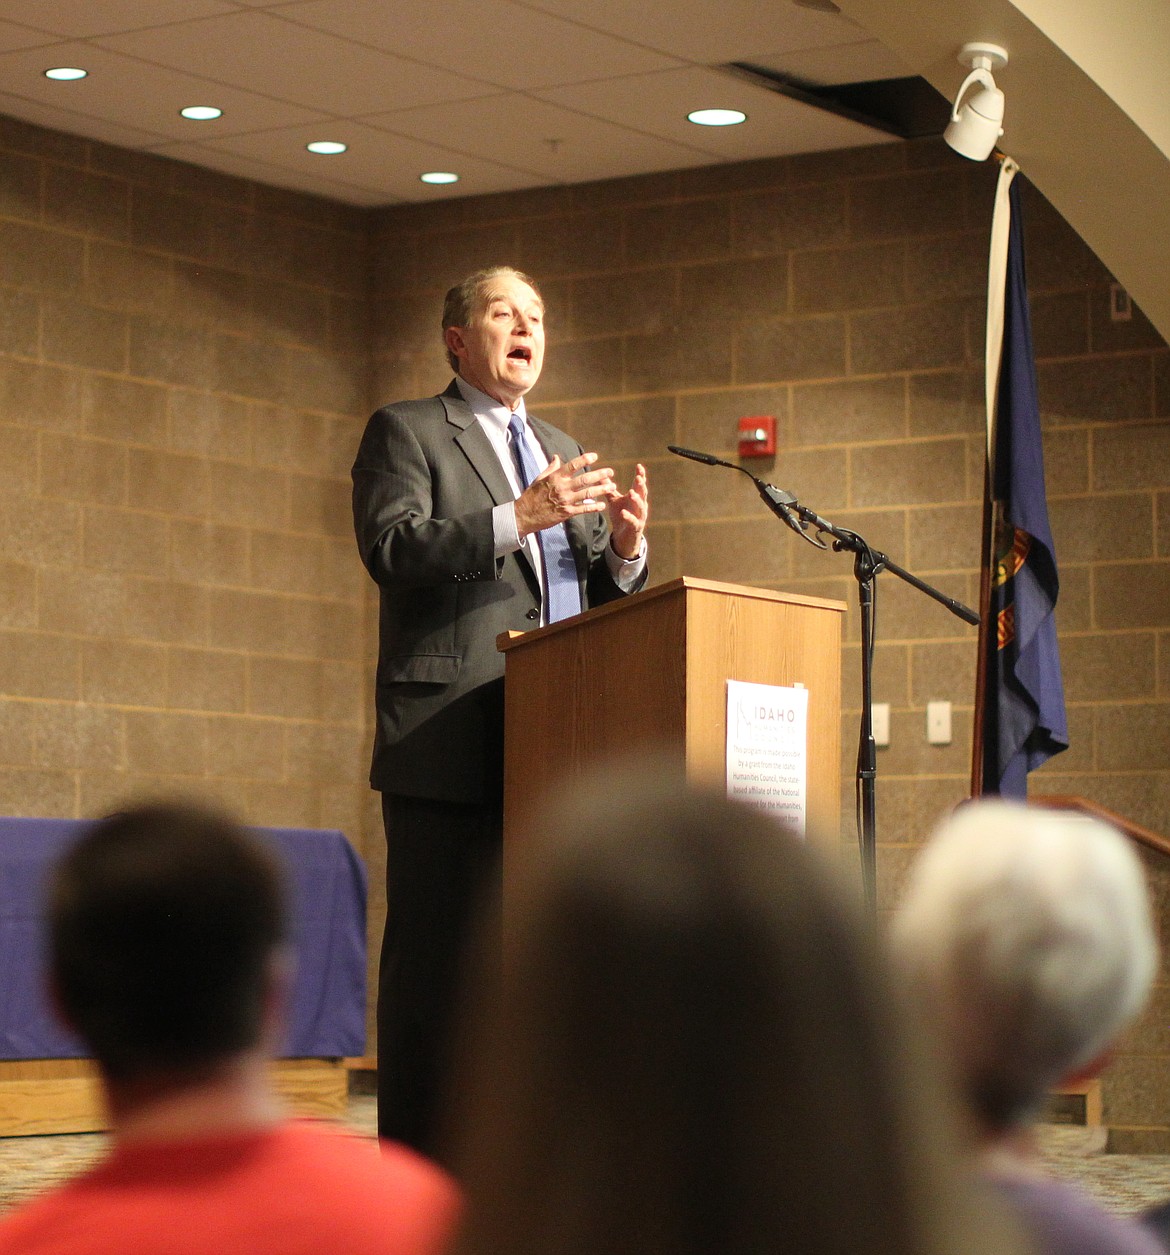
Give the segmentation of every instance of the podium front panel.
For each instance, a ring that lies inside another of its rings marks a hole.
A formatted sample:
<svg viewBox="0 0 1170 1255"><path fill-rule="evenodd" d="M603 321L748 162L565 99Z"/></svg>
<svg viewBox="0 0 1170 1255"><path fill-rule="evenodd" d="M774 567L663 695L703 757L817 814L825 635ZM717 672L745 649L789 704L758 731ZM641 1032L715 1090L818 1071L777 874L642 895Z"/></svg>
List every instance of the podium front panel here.
<svg viewBox="0 0 1170 1255"><path fill-rule="evenodd" d="M554 798L558 781L570 786L601 763L644 753L677 767L689 781L719 788L725 782L726 680L808 688L807 793L810 837L837 851L840 798L840 645L844 603L685 578L640 593L557 624L498 642L505 653L505 842L508 861L542 795Z"/></svg>

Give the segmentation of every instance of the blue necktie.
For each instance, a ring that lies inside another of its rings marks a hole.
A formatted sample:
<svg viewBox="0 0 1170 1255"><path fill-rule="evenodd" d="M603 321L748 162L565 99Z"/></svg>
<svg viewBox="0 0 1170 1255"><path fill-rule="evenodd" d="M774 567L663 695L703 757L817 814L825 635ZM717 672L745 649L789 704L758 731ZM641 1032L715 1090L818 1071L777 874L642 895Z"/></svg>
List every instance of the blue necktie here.
<svg viewBox="0 0 1170 1255"><path fill-rule="evenodd" d="M582 609L579 580L575 563L564 524L559 524L535 533L543 560L545 621L552 623L579 613ZM526 489L539 473L538 466L531 449L526 426L514 412L510 418L508 428L522 488Z"/></svg>

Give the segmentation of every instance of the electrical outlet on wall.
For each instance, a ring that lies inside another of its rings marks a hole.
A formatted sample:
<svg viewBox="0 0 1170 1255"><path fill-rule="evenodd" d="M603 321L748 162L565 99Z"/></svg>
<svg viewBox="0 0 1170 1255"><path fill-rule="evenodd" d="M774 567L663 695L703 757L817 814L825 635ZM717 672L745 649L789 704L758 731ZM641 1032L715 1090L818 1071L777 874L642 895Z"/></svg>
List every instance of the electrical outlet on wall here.
<svg viewBox="0 0 1170 1255"><path fill-rule="evenodd" d="M952 706L950 701L933 701L927 703L927 743L938 745L946 745L952 742Z"/></svg>
<svg viewBox="0 0 1170 1255"><path fill-rule="evenodd" d="M1132 321L1132 303L1127 290L1117 283L1113 283L1110 288L1110 317L1112 322Z"/></svg>

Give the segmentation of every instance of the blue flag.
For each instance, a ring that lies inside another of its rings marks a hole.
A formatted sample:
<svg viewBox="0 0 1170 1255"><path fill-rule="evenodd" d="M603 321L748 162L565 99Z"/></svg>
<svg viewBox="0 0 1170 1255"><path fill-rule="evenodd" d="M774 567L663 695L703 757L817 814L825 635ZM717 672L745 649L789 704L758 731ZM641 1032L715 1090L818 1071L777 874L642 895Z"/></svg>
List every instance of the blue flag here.
<svg viewBox="0 0 1170 1255"><path fill-rule="evenodd" d="M1009 186L1010 214L1002 351L997 397L991 494L994 516L990 601L983 637L983 793L1026 798L1028 773L1069 745L1054 612L1059 588L1055 551L1048 520L1039 411L1026 280L1019 179Z"/></svg>

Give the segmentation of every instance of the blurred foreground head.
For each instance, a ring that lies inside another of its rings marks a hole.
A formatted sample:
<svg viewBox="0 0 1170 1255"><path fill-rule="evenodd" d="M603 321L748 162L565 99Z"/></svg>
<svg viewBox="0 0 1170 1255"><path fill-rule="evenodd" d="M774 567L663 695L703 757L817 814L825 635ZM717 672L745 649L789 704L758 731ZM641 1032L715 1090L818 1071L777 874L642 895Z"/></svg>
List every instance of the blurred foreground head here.
<svg viewBox="0 0 1170 1255"><path fill-rule="evenodd" d="M469 1095L455 1154L471 1200L463 1255L728 1255L760 1251L918 1253L989 1249L984 1240L1000 1232L966 1193L950 1108L892 1004L890 989L855 912L805 845L764 817L713 794L689 792L679 779L650 769L635 777L604 780L545 809L546 824L512 852L501 975L488 963L470 1037Z"/></svg>
<svg viewBox="0 0 1170 1255"><path fill-rule="evenodd" d="M936 1024L959 1081L980 1121L989 1134L1005 1133L1036 1118L1052 1086L1099 1070L1116 1038L1144 1006L1158 963L1143 867L1126 839L1106 824L1074 814L997 801L979 801L964 807L943 823L919 857L893 926L893 945L923 1007Z"/></svg>
<svg viewBox="0 0 1170 1255"><path fill-rule="evenodd" d="M50 965L54 991L65 1018L90 1047L104 1074L113 1081L207 1073L223 1061L258 1046L264 1029L274 961L285 927L280 873L271 855L232 820L215 812L190 805L160 804L138 806L97 822L67 853L55 872L50 905Z"/></svg>

